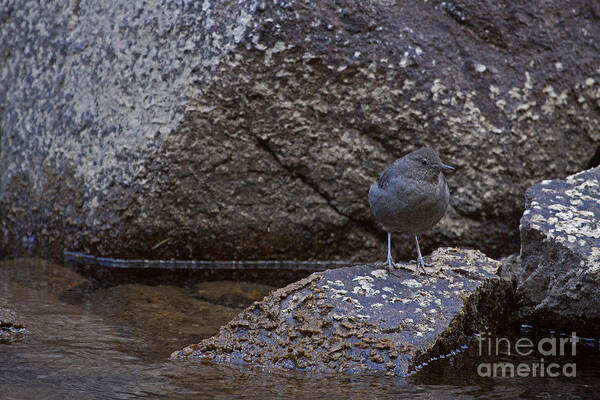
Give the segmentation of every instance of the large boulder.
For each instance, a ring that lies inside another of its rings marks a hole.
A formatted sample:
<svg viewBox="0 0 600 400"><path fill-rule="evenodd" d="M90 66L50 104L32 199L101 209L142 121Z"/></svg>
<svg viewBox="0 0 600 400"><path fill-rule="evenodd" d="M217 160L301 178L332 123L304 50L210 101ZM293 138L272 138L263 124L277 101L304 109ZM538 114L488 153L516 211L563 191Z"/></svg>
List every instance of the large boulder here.
<svg viewBox="0 0 600 400"><path fill-rule="evenodd" d="M594 1L500 2L482 1L376 2L327 0L315 2L249 0L245 1L59 1L7 0L0 10L0 234L4 249L30 243L58 252L66 248L107 256L154 258L365 258L384 253L385 239L368 212L367 190L385 165L423 144L436 148L444 161L459 170L449 181L452 199L449 214L423 243L426 250L443 243L480 248L493 257L518 251L517 229L525 188L546 177L572 173L599 161L600 127L600 81L597 70L600 51L600 9ZM396 252L409 257L414 250L410 240L395 240Z"/></svg>
<svg viewBox="0 0 600 400"><path fill-rule="evenodd" d="M571 176L565 179L547 180L533 186L526 193L526 209L521 220L521 261L514 270L517 283L517 293L520 299L519 317L538 325L553 329L576 330L578 334L590 334L598 337L600 332L600 166Z"/></svg>
<svg viewBox="0 0 600 400"><path fill-rule="evenodd" d="M248 308L220 330L218 335L174 353L173 358L207 358L222 362L249 363L262 366L292 368L315 371L340 371L353 372L376 370L402 375L432 357L448 354L466 343L468 336L478 330L502 321L507 317L512 302L512 284L496 275L501 263L488 258L478 251L446 248L435 252L431 259L430 275L416 275L411 265L403 265L392 273L373 265L359 265L316 273L276 291Z"/></svg>

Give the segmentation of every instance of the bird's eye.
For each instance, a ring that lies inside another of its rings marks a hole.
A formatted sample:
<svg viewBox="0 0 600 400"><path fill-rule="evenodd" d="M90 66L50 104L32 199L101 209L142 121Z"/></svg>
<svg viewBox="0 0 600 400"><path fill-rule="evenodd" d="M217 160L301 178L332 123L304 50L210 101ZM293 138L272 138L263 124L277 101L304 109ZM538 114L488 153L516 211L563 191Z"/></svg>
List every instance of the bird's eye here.
<svg viewBox="0 0 600 400"><path fill-rule="evenodd" d="M423 165L427 165L428 164L427 160L423 158L423 159L420 160Z"/></svg>

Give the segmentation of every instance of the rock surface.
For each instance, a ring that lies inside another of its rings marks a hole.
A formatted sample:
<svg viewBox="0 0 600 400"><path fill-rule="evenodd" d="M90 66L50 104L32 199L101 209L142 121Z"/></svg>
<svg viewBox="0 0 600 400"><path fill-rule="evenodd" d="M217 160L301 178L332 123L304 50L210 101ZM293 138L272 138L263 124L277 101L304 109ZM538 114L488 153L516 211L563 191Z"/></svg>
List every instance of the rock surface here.
<svg viewBox="0 0 600 400"><path fill-rule="evenodd" d="M600 166L568 177L564 180L547 180L533 186L526 191L526 209L521 220L521 265L516 268L517 292L521 303L519 311L520 317L541 326L570 331L576 329L578 334L591 334L596 336L600 334Z"/></svg>
<svg viewBox="0 0 600 400"><path fill-rule="evenodd" d="M382 169L394 159L425 144L437 149L443 160L459 169L449 181L452 196L450 214L423 242L425 252L441 243L480 248L491 256L516 252L518 224L525 188L546 177L572 173L600 160L596 149L600 143L599 8L596 2L583 0L535 2L490 1L366 2L357 0L308 2L251 0L247 1L40 1L7 0L0 9L0 231L3 249L33 243L61 253L64 246L75 251L127 258L181 258L212 259L361 257L366 260L385 251L385 235L376 226L368 210L367 190ZM410 258L414 250L409 240L395 240L396 252Z"/></svg>
<svg viewBox="0 0 600 400"><path fill-rule="evenodd" d="M8 308L0 300L0 344L10 343L18 340L22 339L26 331L24 324L18 320L16 313Z"/></svg>
<svg viewBox="0 0 600 400"><path fill-rule="evenodd" d="M384 269L370 265L360 265L315 273L304 279L277 290L248 308L220 330L218 335L173 353L172 358L201 357L233 363L250 363L261 366L293 368L314 371L338 371L357 372L369 370L388 371L395 374L405 374L417 365L434 356L446 354L466 343L468 335L485 326L503 320L510 304L512 285L495 274L501 264L476 251L447 248L438 250L432 256L429 276L418 276L406 265L390 274Z"/></svg>

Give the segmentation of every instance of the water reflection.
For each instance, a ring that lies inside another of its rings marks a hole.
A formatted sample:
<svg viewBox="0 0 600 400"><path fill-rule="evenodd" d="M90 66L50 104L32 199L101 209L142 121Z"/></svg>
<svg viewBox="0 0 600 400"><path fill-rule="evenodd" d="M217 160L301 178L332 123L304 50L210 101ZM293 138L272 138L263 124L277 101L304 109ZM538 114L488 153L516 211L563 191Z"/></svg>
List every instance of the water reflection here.
<svg viewBox="0 0 600 400"><path fill-rule="evenodd" d="M483 378L476 375L477 366L482 360L474 346L455 356L431 362L418 373L402 379L380 375L311 375L290 371L270 371L252 367L217 365L210 362L171 362L168 358L171 352L216 333L220 327L251 302L261 298L274 288L264 284L231 282L189 282L180 286L127 283L106 287L67 268L38 259L21 259L0 263L0 298L18 313L29 332L21 342L0 346L0 398L13 399L124 399L147 398L189 399L348 398L566 398L593 398L600 388L598 352L594 346L579 351L577 361L579 368L577 378L565 379L533 378ZM514 362L521 360L512 356Z"/></svg>

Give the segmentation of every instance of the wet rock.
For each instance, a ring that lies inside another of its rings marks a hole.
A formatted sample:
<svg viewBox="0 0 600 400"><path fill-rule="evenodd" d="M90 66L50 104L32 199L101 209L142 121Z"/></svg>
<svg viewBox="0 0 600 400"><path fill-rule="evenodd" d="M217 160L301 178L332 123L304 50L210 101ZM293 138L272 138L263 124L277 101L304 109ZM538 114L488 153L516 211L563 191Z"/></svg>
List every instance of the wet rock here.
<svg viewBox="0 0 600 400"><path fill-rule="evenodd" d="M0 344L10 343L16 341L21 340L25 334L26 330L24 324L17 319L17 314L0 301Z"/></svg>
<svg viewBox="0 0 600 400"><path fill-rule="evenodd" d="M577 330L578 335L588 333L596 336L600 334L600 166L562 179L542 181L526 191L526 209L521 220L521 263L514 271L517 283L517 292L521 299L520 317L539 325L556 329Z"/></svg>
<svg viewBox="0 0 600 400"><path fill-rule="evenodd" d="M492 256L517 252L517 229L525 188L545 177L573 173L598 160L600 124L598 62L600 29L595 8L579 1L547 1L542 3L484 2L470 0L414 2L321 1L317 2L211 1L80 2L7 0L0 9L0 232L4 250L31 243L61 252L64 245L72 250L123 258L186 258L207 259L371 257L384 252L385 238L370 216L365 192L380 170L395 158L425 144L437 149L443 160L459 169L449 182L452 198L449 214L424 241L425 251L443 243L479 248ZM412 257L412 241L397 240L395 252Z"/></svg>
<svg viewBox="0 0 600 400"><path fill-rule="evenodd" d="M431 258L433 265L428 276L417 276L413 271L415 265L405 265L391 274L385 269L371 265L359 265L316 273L276 291L248 308L220 330L220 334L172 354L173 358L207 358L222 362L241 363L316 371L341 371L356 372L369 370L390 371L396 374L404 374L415 366L433 356L447 353L466 343L468 335L479 329L505 319L512 294L512 285L496 275L501 263L488 258L478 251L446 248L436 251Z"/></svg>

